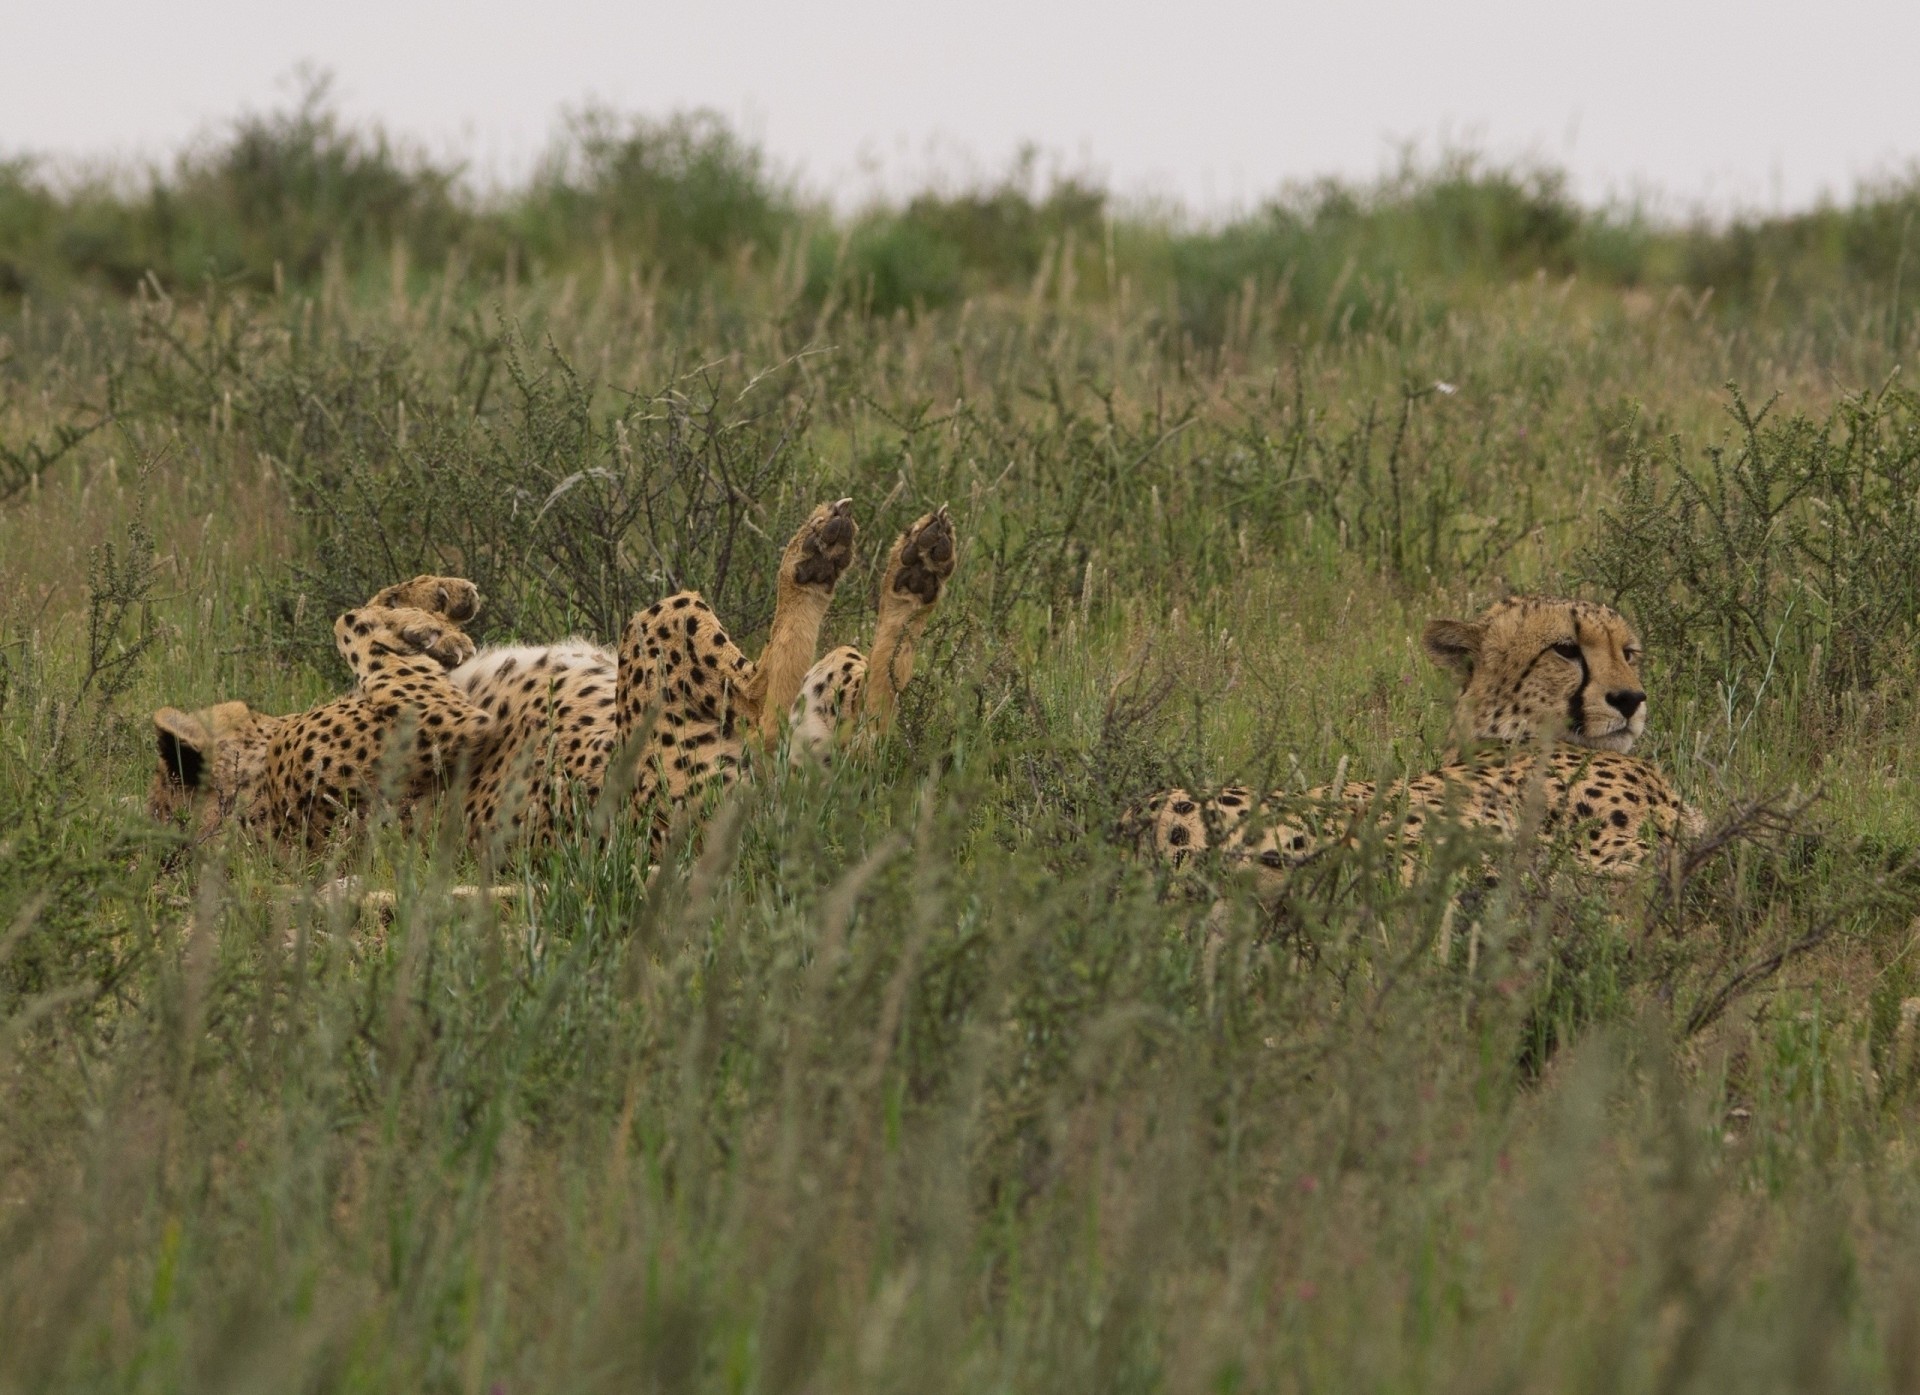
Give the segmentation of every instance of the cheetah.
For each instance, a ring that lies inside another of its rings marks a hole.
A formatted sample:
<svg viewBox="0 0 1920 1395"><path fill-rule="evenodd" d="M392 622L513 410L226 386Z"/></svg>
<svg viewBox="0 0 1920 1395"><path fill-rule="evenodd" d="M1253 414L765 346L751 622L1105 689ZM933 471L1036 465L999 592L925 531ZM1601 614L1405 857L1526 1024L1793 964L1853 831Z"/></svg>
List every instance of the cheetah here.
<svg viewBox="0 0 1920 1395"><path fill-rule="evenodd" d="M1263 900L1278 892L1290 871L1326 847L1358 817L1389 817L1405 842L1419 843L1424 825L1445 817L1510 842L1533 826L1545 837L1568 837L1576 867L1612 878L1630 875L1643 863L1652 842L1698 835L1702 822L1655 765L1628 753L1645 728L1649 703L1638 672L1642 645L1628 622L1613 608L1589 602L1516 596L1496 604L1475 621L1435 620L1424 629L1423 648L1430 659L1462 682L1454 713L1454 738L1462 746L1437 770L1386 787L1360 780L1296 795L1231 787L1205 798L1177 788L1155 795L1122 819L1122 833L1174 863L1210 848L1254 867Z"/></svg>
<svg viewBox="0 0 1920 1395"><path fill-rule="evenodd" d="M458 627L477 612L480 598L470 582L426 576L385 591L335 623L336 643L358 680L353 691L305 714L276 718L231 701L190 714L163 707L154 716L160 756L148 807L158 818L185 818L204 836L231 816L284 845L327 846L347 818L383 788L409 802L432 790L456 788L471 842L486 850L536 843L579 829L580 817L614 796L645 819L656 846L668 829L671 812L736 779L749 746L775 741L788 706L816 678L814 657L833 591L853 557L857 530L848 499L817 508L783 551L770 636L757 662L746 658L697 591L677 592L630 618L616 652L587 640L476 650ZM917 634L954 568L953 526L944 509L919 519L895 545L882 596L899 591L903 572L918 612L902 624ZM901 687L911 678L911 654L888 674ZM895 610L882 603L882 635Z"/></svg>
<svg viewBox="0 0 1920 1395"><path fill-rule="evenodd" d="M472 758L491 728L491 719L465 692L447 682L447 673L475 654L475 644L458 628L480 608L477 588L465 580L425 576L381 590L365 607L347 611L334 622L335 646L356 677L353 691L304 713L284 717L257 712L241 701L224 702L192 714L167 706L153 713L160 762L149 795L149 812L163 821L185 821L203 838L233 816L278 844L324 845L373 790L387 788L406 804L432 791Z"/></svg>

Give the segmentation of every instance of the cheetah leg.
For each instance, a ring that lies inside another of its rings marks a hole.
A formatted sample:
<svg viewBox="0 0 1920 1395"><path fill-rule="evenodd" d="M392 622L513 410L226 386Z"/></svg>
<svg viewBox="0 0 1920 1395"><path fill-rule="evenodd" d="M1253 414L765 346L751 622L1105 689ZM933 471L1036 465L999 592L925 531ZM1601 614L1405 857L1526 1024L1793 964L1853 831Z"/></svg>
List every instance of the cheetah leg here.
<svg viewBox="0 0 1920 1395"><path fill-rule="evenodd" d="M459 627L478 613L481 600L477 587L465 579L424 575L381 590L366 606L340 616L334 625L336 649L352 671L360 692L389 709L414 713L418 723L417 746L436 768L450 768L462 757L471 757L492 726L492 716L444 676L475 654L475 644Z"/></svg>
<svg viewBox="0 0 1920 1395"><path fill-rule="evenodd" d="M384 675L414 676L415 668L424 676L442 675L474 655L475 643L445 616L424 609L369 606L350 611L337 618L334 627L336 649L363 687Z"/></svg>
<svg viewBox="0 0 1920 1395"><path fill-rule="evenodd" d="M359 914L377 917L384 924L392 921L398 910L398 893L390 889L368 889L359 876L342 876L323 884L312 891L315 902L328 909L352 909ZM445 888L445 894L454 904L464 906L484 903L501 908L509 907L521 899L523 888L517 884L474 885L458 884ZM295 888L287 887L282 891L289 896L297 894Z"/></svg>
<svg viewBox="0 0 1920 1395"><path fill-rule="evenodd" d="M662 795L670 802L681 802L715 779L730 783L739 765L747 722L741 691L753 676L753 668L698 593L682 591L631 617L623 633L616 686L616 720L624 778L634 811L640 812Z"/></svg>
<svg viewBox="0 0 1920 1395"><path fill-rule="evenodd" d="M847 645L832 651L806 672L788 718L793 731L789 759L795 765L811 760L826 761L848 722L858 723L858 739L871 740L889 729L899 693L911 678L915 645L956 564L952 523L944 507L918 520L895 542L883 580L879 616L871 656Z"/></svg>
<svg viewBox="0 0 1920 1395"><path fill-rule="evenodd" d="M862 726L877 736L890 728L899 693L912 678L915 647L956 563L954 531L944 506L912 524L894 545L882 583L874 641L869 654L861 711Z"/></svg>
<svg viewBox="0 0 1920 1395"><path fill-rule="evenodd" d="M817 507L785 548L778 573L776 610L765 647L742 694L742 707L761 736L772 739L816 657L821 630L836 586L851 561L857 529L851 511L850 498Z"/></svg>

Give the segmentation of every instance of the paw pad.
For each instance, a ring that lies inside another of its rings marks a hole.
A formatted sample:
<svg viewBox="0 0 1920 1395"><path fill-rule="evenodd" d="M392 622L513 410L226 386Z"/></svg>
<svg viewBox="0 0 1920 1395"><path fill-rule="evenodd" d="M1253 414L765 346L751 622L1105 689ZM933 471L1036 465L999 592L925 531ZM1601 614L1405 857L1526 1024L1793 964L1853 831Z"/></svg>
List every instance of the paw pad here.
<svg viewBox="0 0 1920 1395"><path fill-rule="evenodd" d="M805 526L801 537L797 539L799 554L793 573L794 580L801 585L834 585L851 563L856 529L851 510L851 499L843 499L824 508L824 516L817 515Z"/></svg>
<svg viewBox="0 0 1920 1395"><path fill-rule="evenodd" d="M456 624L464 624L479 612L481 599L477 586L469 580L455 578L443 578L441 584L440 604L435 609Z"/></svg>
<svg viewBox="0 0 1920 1395"><path fill-rule="evenodd" d="M892 583L894 591L912 595L923 603L930 605L937 601L944 583L953 573L955 566L955 538L951 520L944 506L911 527L901 541L899 566Z"/></svg>

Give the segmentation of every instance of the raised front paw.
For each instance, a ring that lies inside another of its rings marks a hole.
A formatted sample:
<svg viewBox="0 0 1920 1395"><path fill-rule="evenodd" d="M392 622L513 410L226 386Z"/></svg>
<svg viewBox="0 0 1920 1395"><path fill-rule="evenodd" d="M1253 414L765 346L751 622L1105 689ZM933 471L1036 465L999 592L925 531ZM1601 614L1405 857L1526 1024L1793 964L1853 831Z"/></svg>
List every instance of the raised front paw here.
<svg viewBox="0 0 1920 1395"><path fill-rule="evenodd" d="M389 666L385 660L392 656L426 656L448 670L456 667L474 655L475 645L449 617L417 608L369 606L343 613L334 623L336 649L362 681Z"/></svg>
<svg viewBox="0 0 1920 1395"><path fill-rule="evenodd" d="M450 671L474 656L476 649L474 641L463 632L455 628L442 627L435 633L412 630L403 632L406 638L417 647L418 651L436 660Z"/></svg>
<svg viewBox="0 0 1920 1395"><path fill-rule="evenodd" d="M930 606L938 600L944 585L953 573L956 562L954 528L945 505L923 517L908 528L895 545L883 591L912 597L925 606Z"/></svg>
<svg viewBox="0 0 1920 1395"><path fill-rule="evenodd" d="M788 544L782 559L782 573L795 584L832 590L852 561L857 528L851 512L851 499L844 499L817 507Z"/></svg>
<svg viewBox="0 0 1920 1395"><path fill-rule="evenodd" d="M409 581L385 588L369 602L369 606L392 609L413 609L443 617L457 625L463 625L478 613L482 599L476 584L462 578L421 574Z"/></svg>
<svg viewBox="0 0 1920 1395"><path fill-rule="evenodd" d="M475 643L446 617L416 608L398 608L380 617L383 641L398 652L422 654L433 659L448 669L453 669L474 655Z"/></svg>

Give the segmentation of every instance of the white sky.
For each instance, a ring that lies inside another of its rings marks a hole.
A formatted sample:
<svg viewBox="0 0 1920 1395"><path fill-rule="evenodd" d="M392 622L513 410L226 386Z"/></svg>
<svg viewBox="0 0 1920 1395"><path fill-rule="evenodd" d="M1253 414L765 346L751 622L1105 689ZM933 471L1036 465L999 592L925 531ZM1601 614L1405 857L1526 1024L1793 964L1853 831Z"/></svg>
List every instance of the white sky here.
<svg viewBox="0 0 1920 1395"><path fill-rule="evenodd" d="M1449 5L1373 0L1050 3L1045 0L674 0L552 0L322 0L303 4L229 0L0 0L0 154L158 156L240 112L285 102L296 63L331 69L343 110L467 159L480 179L513 178L543 146L561 109L590 97L650 115L703 104L732 117L812 189L845 204L919 184L929 174L999 173L1025 140L1125 195L1170 195L1209 215L1245 208L1290 179L1378 174L1405 141L1467 143L1498 157L1538 156L1568 168L1583 199L1652 192L1667 211L1787 208L1850 192L1858 178L1909 169L1920 154L1920 1L1652 0L1463 0Z"/></svg>

